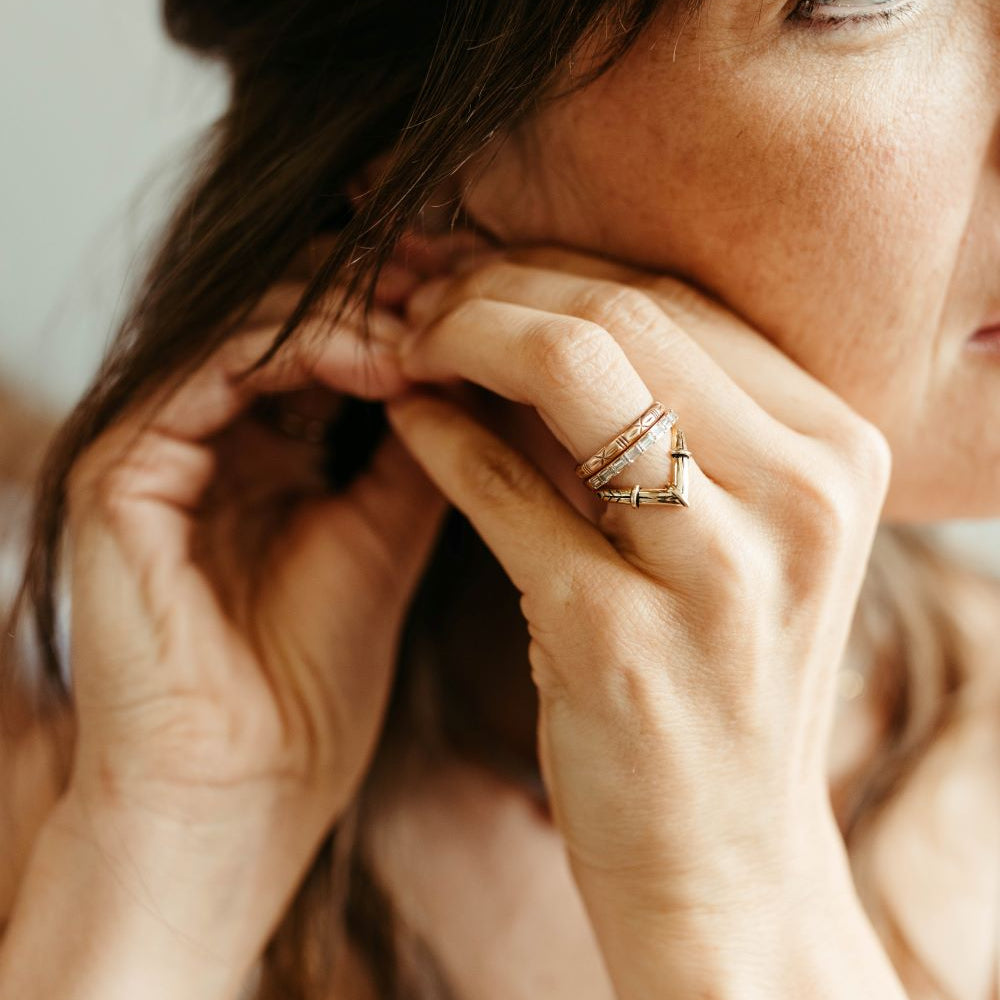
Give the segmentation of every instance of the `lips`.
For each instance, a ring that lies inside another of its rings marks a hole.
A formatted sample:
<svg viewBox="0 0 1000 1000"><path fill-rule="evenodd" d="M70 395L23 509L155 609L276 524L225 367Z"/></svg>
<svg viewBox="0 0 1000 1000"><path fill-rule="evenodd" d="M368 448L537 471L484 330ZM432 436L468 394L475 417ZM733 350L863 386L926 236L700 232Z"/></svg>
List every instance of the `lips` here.
<svg viewBox="0 0 1000 1000"><path fill-rule="evenodd" d="M995 352L1000 353L1000 323L985 326L976 331L969 340L969 347L974 350L986 352Z"/></svg>

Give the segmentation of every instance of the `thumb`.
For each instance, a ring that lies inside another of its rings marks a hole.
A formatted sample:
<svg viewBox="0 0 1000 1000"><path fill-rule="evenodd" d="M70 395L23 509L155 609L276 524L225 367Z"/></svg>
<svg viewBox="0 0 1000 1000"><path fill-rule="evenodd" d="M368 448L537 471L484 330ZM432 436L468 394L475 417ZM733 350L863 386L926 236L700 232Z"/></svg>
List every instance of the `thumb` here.
<svg viewBox="0 0 1000 1000"><path fill-rule="evenodd" d="M296 661L320 667L314 678L342 724L340 765L343 774L359 775L371 751L390 691L395 649L406 608L427 560L448 503L394 434L390 432L379 444L367 469L341 494L308 502L298 511L283 542L279 562L268 576L269 610L277 620L292 625L283 635L296 646ZM328 664L336 650L336 663Z"/></svg>

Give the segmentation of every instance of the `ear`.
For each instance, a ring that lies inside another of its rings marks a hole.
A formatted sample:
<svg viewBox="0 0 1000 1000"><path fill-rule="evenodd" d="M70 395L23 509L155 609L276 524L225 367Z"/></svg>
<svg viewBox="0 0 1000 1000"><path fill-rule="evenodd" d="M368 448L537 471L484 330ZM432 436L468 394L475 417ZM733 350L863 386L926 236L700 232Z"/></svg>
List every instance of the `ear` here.
<svg viewBox="0 0 1000 1000"><path fill-rule="evenodd" d="M457 200L464 224L483 235L491 244L498 248L519 242L519 223L521 215L534 216L528 189L529 174L527 170L519 133L495 133L484 146L458 168L453 180L452 197Z"/></svg>
<svg viewBox="0 0 1000 1000"><path fill-rule="evenodd" d="M466 254L479 247L487 250L503 248L506 244L501 235L484 220L469 210L465 188L463 167L457 172L445 180L427 197L414 227L430 239L452 245L454 254ZM473 160L479 161L478 154Z"/></svg>
<svg viewBox="0 0 1000 1000"><path fill-rule="evenodd" d="M566 138L567 127L552 117L554 110L540 117L532 115L518 122L512 130L494 135L483 148L461 165L457 173L463 209L469 224L489 235L498 247L540 244L599 245L598 234L592 232L590 187L577 169L572 136Z"/></svg>

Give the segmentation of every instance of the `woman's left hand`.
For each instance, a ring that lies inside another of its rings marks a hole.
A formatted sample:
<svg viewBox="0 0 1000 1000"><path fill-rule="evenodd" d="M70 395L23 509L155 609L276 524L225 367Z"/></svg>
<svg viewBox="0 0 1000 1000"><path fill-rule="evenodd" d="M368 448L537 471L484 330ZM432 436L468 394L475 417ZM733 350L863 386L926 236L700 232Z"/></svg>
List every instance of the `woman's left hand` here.
<svg viewBox="0 0 1000 1000"><path fill-rule="evenodd" d="M828 797L825 763L836 699L836 679L889 481L891 454L883 434L734 313L677 279L555 247L504 250L421 286L407 301L408 320L420 330L403 342L402 371L412 380L433 383L467 380L516 403L533 406L576 465L597 451L657 399L677 412L691 452L689 507L605 505L594 523L539 468L462 408L432 392L411 393L386 405L393 427L442 492L467 516L520 591L531 638L530 662L540 701L539 755L554 817L620 996L641 995L672 940L671 974L702 992L697 968L722 939L737 935L788 943L805 913L851 896L851 883ZM660 487L669 475L669 444L653 447L609 485Z"/></svg>

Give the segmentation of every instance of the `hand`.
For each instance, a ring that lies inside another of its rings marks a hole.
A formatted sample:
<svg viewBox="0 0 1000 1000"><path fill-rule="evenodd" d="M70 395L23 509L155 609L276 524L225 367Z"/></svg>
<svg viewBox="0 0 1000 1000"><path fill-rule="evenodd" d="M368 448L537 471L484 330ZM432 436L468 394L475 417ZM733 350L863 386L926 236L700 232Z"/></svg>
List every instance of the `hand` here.
<svg viewBox="0 0 1000 1000"><path fill-rule="evenodd" d="M448 498L468 517L519 589L531 637L530 662L540 701L539 750L543 776L575 876L604 942L658 920L728 912L762 921L817 888L813 876L829 867L835 835L825 780L825 757L835 704L835 680L888 484L892 457L881 433L733 313L678 280L570 251L540 247L508 251L423 285L408 300L407 317L420 332L400 342L403 373L428 384L465 379L515 403L532 405L563 448L568 467L585 460L657 399L676 410L691 453L689 508L605 504L594 522L539 468L463 409L427 390L390 401L386 411L399 436ZM662 485L669 475L668 447L650 449L610 485ZM630 930L601 920L612 897ZM590 492L577 480L568 489Z"/></svg>
<svg viewBox="0 0 1000 1000"><path fill-rule="evenodd" d="M391 308L415 277L440 270L443 246L409 255L410 280L398 261L380 284L369 347L360 340L357 309L333 332L317 317L272 362L239 384L234 377L262 354L300 296L309 253L264 298L241 332L207 360L169 398L165 390L143 400L99 437L75 465L69 486L69 551L72 579L72 669L78 740L62 821L109 841L111 856L139 854L136 837L168 845L173 882L183 878L184 856L196 854L201 892L236 898L224 878L237 878L262 929L277 918L323 836L355 791L373 751L390 689L400 625L447 505L397 439L388 433L365 472L340 494L329 494L321 473L322 449L312 442L291 440L252 416L252 405L264 396L290 398L317 417L330 418L347 395L383 399L407 387L390 345L403 329Z"/></svg>

